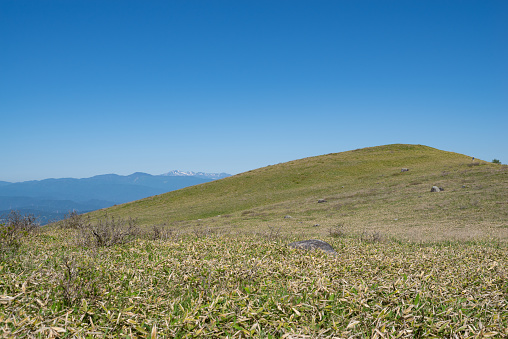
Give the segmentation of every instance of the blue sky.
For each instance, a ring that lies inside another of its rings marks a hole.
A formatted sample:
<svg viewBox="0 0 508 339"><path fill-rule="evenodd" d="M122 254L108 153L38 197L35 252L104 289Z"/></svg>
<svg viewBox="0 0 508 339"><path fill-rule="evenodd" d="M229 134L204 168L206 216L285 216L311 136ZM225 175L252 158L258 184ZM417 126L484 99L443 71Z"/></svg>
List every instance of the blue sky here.
<svg viewBox="0 0 508 339"><path fill-rule="evenodd" d="M85 177L106 173L129 174L137 171L159 174L175 169L196 171L237 173L281 162L312 156L392 143L422 144L491 161L494 157L508 164L508 1L457 1L337 0L331 1L265 0L169 1L92 0L54 1L1 0L0 5L0 180L9 181L35 180L52 177Z"/></svg>

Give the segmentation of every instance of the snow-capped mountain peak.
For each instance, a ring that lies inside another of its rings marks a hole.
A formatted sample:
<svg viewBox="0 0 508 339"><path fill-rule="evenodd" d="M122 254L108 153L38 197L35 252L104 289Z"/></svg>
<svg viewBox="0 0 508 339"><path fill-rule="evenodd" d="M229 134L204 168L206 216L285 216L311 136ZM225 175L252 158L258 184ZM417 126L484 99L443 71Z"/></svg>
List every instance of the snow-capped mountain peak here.
<svg viewBox="0 0 508 339"><path fill-rule="evenodd" d="M225 173L208 173L200 172L186 171L174 170L163 174L161 175L166 176L189 176L205 178L214 180L224 178L232 175Z"/></svg>
<svg viewBox="0 0 508 339"><path fill-rule="evenodd" d="M190 171L186 172L177 170L174 170L164 174L162 175L167 176L194 176L195 174L195 172Z"/></svg>

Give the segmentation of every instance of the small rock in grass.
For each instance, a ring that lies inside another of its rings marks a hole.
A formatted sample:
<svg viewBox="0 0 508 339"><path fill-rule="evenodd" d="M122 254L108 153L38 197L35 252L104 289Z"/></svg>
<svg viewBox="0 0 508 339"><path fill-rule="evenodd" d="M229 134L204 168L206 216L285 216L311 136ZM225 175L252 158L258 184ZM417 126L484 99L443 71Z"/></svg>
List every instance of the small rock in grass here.
<svg viewBox="0 0 508 339"><path fill-rule="evenodd" d="M337 255L338 254L331 245L323 241L314 239L310 239L312 240L307 240L295 242L289 244L290 247L298 249L311 250L319 249L329 254Z"/></svg>
<svg viewBox="0 0 508 339"><path fill-rule="evenodd" d="M324 199L320 199L319 198L318 203L321 203L328 202Z"/></svg>
<svg viewBox="0 0 508 339"><path fill-rule="evenodd" d="M444 189L440 187L436 186L434 186L431 188L431 192L439 192L444 191Z"/></svg>
<svg viewBox="0 0 508 339"><path fill-rule="evenodd" d="M289 215L287 215L283 218L286 219L288 219L293 218Z"/></svg>

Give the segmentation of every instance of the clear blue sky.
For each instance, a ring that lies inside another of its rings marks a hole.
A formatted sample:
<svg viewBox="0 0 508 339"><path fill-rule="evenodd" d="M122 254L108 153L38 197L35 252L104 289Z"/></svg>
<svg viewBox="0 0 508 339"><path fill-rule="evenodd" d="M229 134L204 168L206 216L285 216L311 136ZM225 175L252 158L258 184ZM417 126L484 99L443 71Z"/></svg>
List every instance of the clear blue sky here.
<svg viewBox="0 0 508 339"><path fill-rule="evenodd" d="M0 8L0 180L17 181L66 177L85 177L106 173L129 174L137 171L159 174L175 169L196 171L237 173L273 164L310 156L393 143L422 144L491 161L494 157L508 164L508 0L478 1L337 0L329 1L268 0L167 1L93 0L1 0Z"/></svg>

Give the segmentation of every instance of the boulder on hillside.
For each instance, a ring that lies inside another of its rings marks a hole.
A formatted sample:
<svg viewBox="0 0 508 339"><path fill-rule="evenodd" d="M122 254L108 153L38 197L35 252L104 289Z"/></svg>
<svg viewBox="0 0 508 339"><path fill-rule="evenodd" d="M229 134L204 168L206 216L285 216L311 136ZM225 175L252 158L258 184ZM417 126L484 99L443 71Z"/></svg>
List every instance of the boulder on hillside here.
<svg viewBox="0 0 508 339"><path fill-rule="evenodd" d="M329 254L337 255L338 254L331 245L326 242L320 240L312 239L311 240L307 240L290 243L289 246L293 248L299 249L310 250L314 250L318 249L323 251Z"/></svg>
<svg viewBox="0 0 508 339"><path fill-rule="evenodd" d="M440 192L445 190L441 187L435 186L434 186L431 188L431 192Z"/></svg>
<svg viewBox="0 0 508 339"><path fill-rule="evenodd" d="M319 198L318 203L321 203L328 202L324 199L320 199Z"/></svg>
<svg viewBox="0 0 508 339"><path fill-rule="evenodd" d="M410 170L407 168L401 168L401 172L407 172Z"/></svg>

